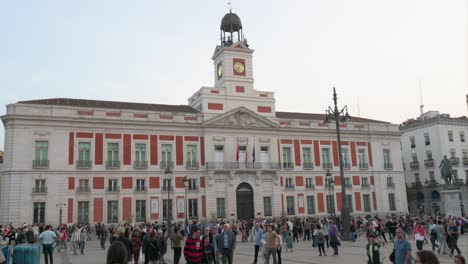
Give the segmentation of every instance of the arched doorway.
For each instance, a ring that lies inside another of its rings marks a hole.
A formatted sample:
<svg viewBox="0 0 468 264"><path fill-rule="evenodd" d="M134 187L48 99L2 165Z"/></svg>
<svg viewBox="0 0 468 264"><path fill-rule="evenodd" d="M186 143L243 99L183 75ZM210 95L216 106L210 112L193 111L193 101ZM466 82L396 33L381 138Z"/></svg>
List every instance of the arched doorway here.
<svg viewBox="0 0 468 264"><path fill-rule="evenodd" d="M250 184L244 182L238 185L236 192L237 218L240 219L247 219L249 220L254 218L254 206L253 193L253 189Z"/></svg>

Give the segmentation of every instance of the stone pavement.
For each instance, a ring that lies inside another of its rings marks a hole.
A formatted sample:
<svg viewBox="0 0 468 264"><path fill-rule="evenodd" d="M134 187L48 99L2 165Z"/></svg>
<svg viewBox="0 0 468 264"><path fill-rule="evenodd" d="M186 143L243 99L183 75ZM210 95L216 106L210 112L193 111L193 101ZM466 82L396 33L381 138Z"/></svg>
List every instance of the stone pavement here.
<svg viewBox="0 0 468 264"><path fill-rule="evenodd" d="M294 244L293 253L282 251L282 259L284 264L316 264L339 263L366 263L365 248L366 242L364 238L360 238L354 243L344 241L339 249L339 256L331 256L333 253L331 248L326 251L328 256L324 257L319 256L317 248L312 248L310 241L302 241ZM93 240L86 243L85 255L73 255L73 251L64 252L62 253L54 251L54 264L93 264L106 263L106 258L107 250L102 250L97 240ZM238 242L236 251L234 257L234 263L245 264L249 264L253 262L254 257L254 246L253 242ZM462 255L468 258L468 234L466 234L459 239L458 243L459 247L462 251ZM381 251L383 255L384 263L390 263L387 257L391 253L392 247L389 243L382 247ZM453 259L447 256L439 256L440 263L453 263ZM172 252L170 248L166 258L166 263L172 263ZM413 255L416 250L415 241L411 240ZM431 249L429 244L425 244L423 249ZM41 253L41 264L44 264L44 257ZM185 263L182 256L181 264ZM263 260L257 263L263 263Z"/></svg>

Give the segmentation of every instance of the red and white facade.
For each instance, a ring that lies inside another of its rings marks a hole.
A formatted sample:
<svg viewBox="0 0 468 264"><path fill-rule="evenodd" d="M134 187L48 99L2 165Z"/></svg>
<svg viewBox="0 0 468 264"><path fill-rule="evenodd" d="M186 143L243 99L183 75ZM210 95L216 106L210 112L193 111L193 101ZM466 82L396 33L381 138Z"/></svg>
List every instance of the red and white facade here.
<svg viewBox="0 0 468 264"><path fill-rule="evenodd" d="M52 99L24 101L8 105L6 115L2 117L5 128L5 152L0 205L0 223L46 222L51 224L85 222L161 221L165 219L165 205L169 189L170 211L173 221L183 221L186 213L198 219L256 217L277 217L283 213L296 216L327 215L327 196L330 190L326 187L325 172L330 169L335 181L334 196L337 215L341 207L341 184L336 136L334 124L323 124L324 115L275 111L274 92L254 90L253 82L252 50L242 43L235 43L230 46L217 46L213 56L215 81L214 87L202 87L188 99L188 105L183 106L63 99ZM398 213L407 211L405 184L398 126L389 123L354 117L350 122L341 125L345 162L346 194L351 196L353 215ZM166 165L172 166L171 185L164 182ZM185 176L191 181L188 187L184 185Z"/></svg>

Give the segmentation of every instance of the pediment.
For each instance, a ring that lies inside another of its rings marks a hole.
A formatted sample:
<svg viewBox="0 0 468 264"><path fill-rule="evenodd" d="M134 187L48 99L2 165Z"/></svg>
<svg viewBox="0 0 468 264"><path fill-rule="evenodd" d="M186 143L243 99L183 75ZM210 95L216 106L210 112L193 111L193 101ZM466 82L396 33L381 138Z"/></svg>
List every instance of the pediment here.
<svg viewBox="0 0 468 264"><path fill-rule="evenodd" d="M206 121L204 124L206 126L229 127L244 128L279 128L280 126L264 117L263 117L244 107L239 107L219 116Z"/></svg>

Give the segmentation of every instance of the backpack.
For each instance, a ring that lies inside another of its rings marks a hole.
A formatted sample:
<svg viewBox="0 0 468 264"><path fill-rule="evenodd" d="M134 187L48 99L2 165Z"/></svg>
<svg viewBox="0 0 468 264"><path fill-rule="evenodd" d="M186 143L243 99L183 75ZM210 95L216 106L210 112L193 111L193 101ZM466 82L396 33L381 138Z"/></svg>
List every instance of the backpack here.
<svg viewBox="0 0 468 264"><path fill-rule="evenodd" d="M148 238L149 249L148 247L147 252L149 260L159 260L160 256L160 249L157 244L157 240L156 243L153 244Z"/></svg>

